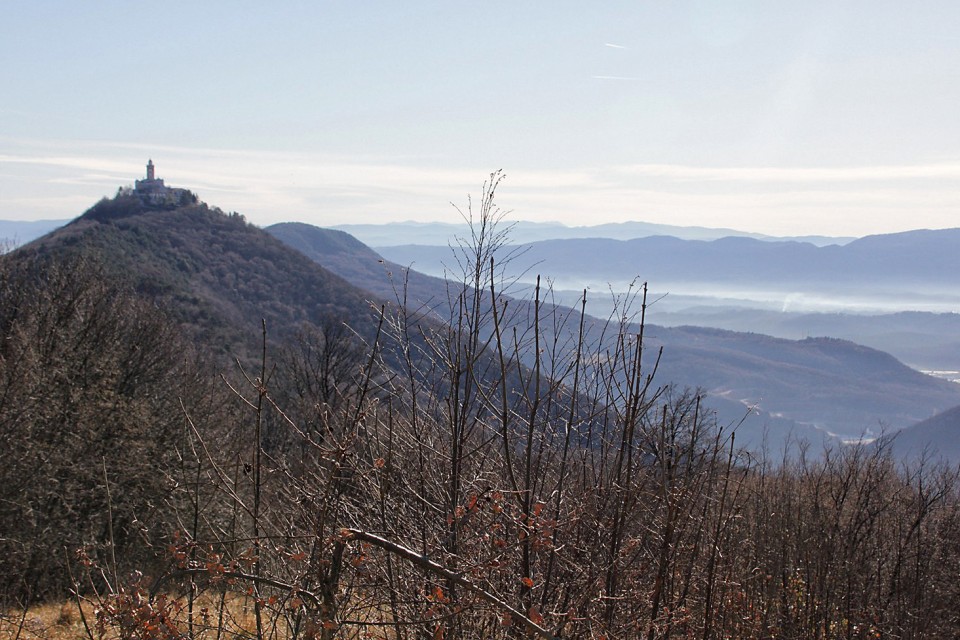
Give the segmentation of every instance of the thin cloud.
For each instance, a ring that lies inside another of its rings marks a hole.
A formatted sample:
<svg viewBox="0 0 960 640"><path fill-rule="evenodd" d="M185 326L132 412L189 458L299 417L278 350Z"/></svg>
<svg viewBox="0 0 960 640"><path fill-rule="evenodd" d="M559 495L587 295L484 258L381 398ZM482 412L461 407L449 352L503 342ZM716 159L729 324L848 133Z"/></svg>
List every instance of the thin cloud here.
<svg viewBox="0 0 960 640"><path fill-rule="evenodd" d="M600 80L621 81L634 81L638 79L635 77L621 76L601 75L595 75L591 78Z"/></svg>
<svg viewBox="0 0 960 640"><path fill-rule="evenodd" d="M30 144L22 140L0 154L5 199L0 202L0 219L56 219L74 216L103 196L141 176L145 159L151 156L169 185L190 188L212 205L241 212L257 224L296 220L323 225L405 219L458 221L449 202L463 203L467 194L475 194L490 169L476 166L436 166L393 157L348 157L314 153L226 149L194 149L155 145L96 143ZM650 222L742 228L774 235L822 234L850 236L920 227L955 227L956 204L960 198L960 161L947 157L941 162L907 165L843 167L707 167L692 165L656 164L610 165L547 170L518 167L508 171L499 203L519 218L577 224L587 211L597 213L599 221L645 220Z"/></svg>
<svg viewBox="0 0 960 640"><path fill-rule="evenodd" d="M893 165L848 167L698 167L694 166L649 164L624 166L618 168L628 174L685 181L728 181L773 183L778 182L800 183L805 182L849 182L903 180L910 179L960 179L960 163L949 163L897 166Z"/></svg>

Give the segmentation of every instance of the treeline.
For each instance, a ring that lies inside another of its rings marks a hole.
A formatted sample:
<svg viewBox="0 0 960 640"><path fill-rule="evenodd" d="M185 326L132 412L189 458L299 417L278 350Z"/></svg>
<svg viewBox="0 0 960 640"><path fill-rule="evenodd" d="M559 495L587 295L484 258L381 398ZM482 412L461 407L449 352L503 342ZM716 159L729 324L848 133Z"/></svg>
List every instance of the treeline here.
<svg viewBox="0 0 960 640"><path fill-rule="evenodd" d="M64 596L69 590L97 602L99 619L88 628L135 639L243 636L306 638L945 638L960 635L960 504L956 471L923 464L901 468L883 445L759 458L738 451L731 425L717 425L698 393L661 385L645 364L643 334L624 331L635 318L643 325L646 301L637 299L637 318L622 308L593 344L578 317L546 313L539 289L525 318L499 293L505 285L491 256L503 239L493 198L496 181L489 184L477 211L466 210L476 234L458 253L463 279L449 288L451 316L439 324L410 304L387 305L365 342L332 318L302 329L299 340L275 347L265 326L260 358L236 366L219 382L199 365L158 311L132 293L110 292L101 278L73 297L55 291L38 303L21 300L3 318L1 429L18 470L4 476L2 520L7 620L13 626L27 598ZM237 601L250 609L249 621L237 610Z"/></svg>

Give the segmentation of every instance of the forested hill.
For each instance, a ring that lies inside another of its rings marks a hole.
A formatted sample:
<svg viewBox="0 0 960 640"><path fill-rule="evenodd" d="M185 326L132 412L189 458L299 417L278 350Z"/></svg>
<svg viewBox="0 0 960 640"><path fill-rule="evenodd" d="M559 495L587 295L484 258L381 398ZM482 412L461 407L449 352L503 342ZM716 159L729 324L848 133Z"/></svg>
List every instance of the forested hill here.
<svg viewBox="0 0 960 640"><path fill-rule="evenodd" d="M139 207L135 199L103 200L74 221L10 255L11 260L21 260L34 256L84 256L96 260L117 277L131 282L135 290L152 298L194 339L226 355L248 350L260 340L262 319L271 335L289 337L305 323L318 324L331 318L348 322L362 332L372 324L363 321L370 317L369 295L247 222L239 214L226 214L201 202L169 210L150 210Z"/></svg>
<svg viewBox="0 0 960 640"><path fill-rule="evenodd" d="M261 426L260 441L271 455L283 450L289 438L287 422L275 419L253 420L242 398L269 394L301 428L316 422L318 404L334 405L336 393L348 389L362 367L361 348L344 322L364 336L377 329L368 295L242 219L199 202L177 207L143 207L137 199L123 196L99 203L67 225L0 258L0 447L8 457L0 470L0 557L0 582L8 586L1 593L31 599L64 592L69 585L64 550L103 543L108 528L122 568L152 566L158 543L181 524L185 486L194 486L200 476L183 477L184 455L196 461L196 447L209 447L206 454L233 465L254 437L253 423ZM266 377L261 366L263 320L268 331ZM321 368L313 368L318 353L326 358Z"/></svg>

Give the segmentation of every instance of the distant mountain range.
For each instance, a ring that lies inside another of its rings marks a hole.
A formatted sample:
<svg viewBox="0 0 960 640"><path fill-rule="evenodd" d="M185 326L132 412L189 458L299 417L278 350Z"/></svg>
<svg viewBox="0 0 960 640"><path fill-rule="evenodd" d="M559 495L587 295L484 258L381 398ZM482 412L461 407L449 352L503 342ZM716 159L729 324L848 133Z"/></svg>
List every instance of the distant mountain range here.
<svg viewBox="0 0 960 640"><path fill-rule="evenodd" d="M68 220L13 221L0 220L0 250L21 245L48 233L70 221Z"/></svg>
<svg viewBox="0 0 960 640"><path fill-rule="evenodd" d="M816 441L829 433L849 440L902 428L960 403L960 386L918 373L884 353L842 340L830 339L784 340L758 334L692 327L669 328L650 324L646 330L652 354L659 345L665 349L658 377L662 381L702 387L710 392L709 405L715 408L722 423L735 424L746 416L741 442L757 446L765 438L774 451L792 435ZM446 282L393 263L341 231L322 229L299 223L287 223L267 227L267 231L353 283L385 297L405 296L413 305L426 304L443 317L448 314ZM598 332L603 322L591 320ZM748 407L755 410L747 417Z"/></svg>
<svg viewBox="0 0 960 640"><path fill-rule="evenodd" d="M918 368L960 370L960 285L955 274L960 273L960 229L915 231L866 237L841 245L818 246L796 241L764 241L740 236L707 241L655 236L623 241L599 238L545 241L506 247L501 252L501 260L528 288L538 273L549 277L558 302L574 305L585 287L591 291L593 313L605 315L617 296L646 281L657 304L651 312L655 322L673 325L687 324L766 333L789 339L823 335L841 337L886 350ZM406 245L379 248L385 259L440 277L451 270L449 246Z"/></svg>
<svg viewBox="0 0 960 640"><path fill-rule="evenodd" d="M595 225L569 226L559 223L544 223L516 221L503 223L510 228L509 242L519 244L553 239L602 238L624 240L657 235L664 235L693 240L711 240L729 236L744 237L773 241L801 241L820 246L849 243L856 238L849 237L809 236L778 237L724 228L693 227L659 224L636 221ZM460 238L469 237L469 227L465 224L408 221L382 224L343 224L331 228L347 232L372 248L412 244L447 246ZM66 224L70 219L61 220L15 221L0 220L0 242L17 245L26 243Z"/></svg>
<svg viewBox="0 0 960 640"><path fill-rule="evenodd" d="M848 237L810 236L790 237L776 237L725 228L668 225L636 221L595 225L569 226L559 223L543 223L519 221L505 222L501 226L509 229L508 242L515 244L561 239L605 238L619 240L627 240L650 236L669 236L691 240L711 240L726 237L748 237L761 240L779 240L807 242L816 245L844 244L855 239ZM351 234L369 246L380 248L408 244L446 246L469 236L469 226L465 223L425 223L409 221L380 224L345 224L332 227Z"/></svg>
<svg viewBox="0 0 960 640"><path fill-rule="evenodd" d="M924 230L885 235L868 236L843 245L818 246L802 241L765 241L744 237L727 237L710 241L686 240L669 236L654 236L625 240L599 238L540 241L502 250L504 260L509 253L512 271L528 280L537 273L548 274L564 289L575 283L596 286L612 283L616 290L639 278L662 290L678 283L708 287L722 287L721 291L772 289L826 294L832 293L856 296L895 295L895 291L944 294L960 302L956 276L960 269L960 229ZM420 244L377 248L384 257L433 275L441 275L449 262L449 247Z"/></svg>
<svg viewBox="0 0 960 640"><path fill-rule="evenodd" d="M877 314L849 313L807 313L733 306L697 306L670 310L670 304L653 308L650 315L657 323L673 326L692 325L758 333L789 339L802 339L815 336L829 336L849 340L890 353L912 367L926 371L932 371L945 378L960 381L960 313L939 313L910 311Z"/></svg>

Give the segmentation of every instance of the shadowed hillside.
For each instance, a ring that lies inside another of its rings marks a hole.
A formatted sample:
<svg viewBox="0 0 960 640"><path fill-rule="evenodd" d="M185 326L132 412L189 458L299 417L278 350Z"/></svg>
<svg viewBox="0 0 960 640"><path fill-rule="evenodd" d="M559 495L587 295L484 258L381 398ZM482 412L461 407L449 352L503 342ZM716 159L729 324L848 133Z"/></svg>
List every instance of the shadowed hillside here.
<svg viewBox="0 0 960 640"><path fill-rule="evenodd" d="M144 207L138 199L123 196L99 203L67 225L0 258L0 444L14 458L5 465L0 481L9 490L0 507L0 551L6 559L0 575L21 598L32 599L63 591L68 583L63 548L99 547L111 537L124 568L152 566L158 544L175 529L189 503L182 490L198 480L184 477L190 456L197 463L191 429L209 438L219 464L235 456L254 435L247 420L237 420L237 399L220 375L243 394L258 375L264 348L273 367L263 383L304 426L316 411L314 401L299 401L298 389L319 393L328 404L357 377L362 352L345 321L362 336L371 336L376 328L366 294L243 220L200 203L177 207ZM289 439L278 420L260 421L262 443L275 456L283 453Z"/></svg>
<svg viewBox="0 0 960 640"><path fill-rule="evenodd" d="M272 337L290 337L304 322L317 323L332 317L351 321L361 330L371 316L367 300L370 296L248 223L238 214L225 214L202 203L169 210L144 210L133 199L101 202L70 224L21 249L15 256L89 254L97 257L107 269L132 280L137 291L155 298L193 338L227 355L249 351L258 339L263 318Z"/></svg>
<svg viewBox="0 0 960 640"><path fill-rule="evenodd" d="M945 411L904 429L892 435L890 445L899 458L915 461L927 459L932 462L945 462L952 466L960 465L960 405Z"/></svg>

